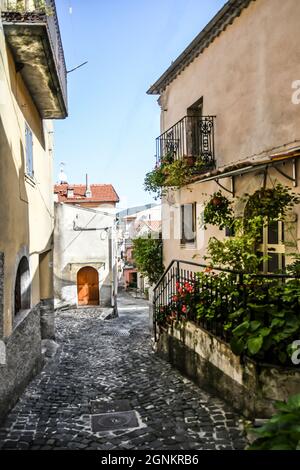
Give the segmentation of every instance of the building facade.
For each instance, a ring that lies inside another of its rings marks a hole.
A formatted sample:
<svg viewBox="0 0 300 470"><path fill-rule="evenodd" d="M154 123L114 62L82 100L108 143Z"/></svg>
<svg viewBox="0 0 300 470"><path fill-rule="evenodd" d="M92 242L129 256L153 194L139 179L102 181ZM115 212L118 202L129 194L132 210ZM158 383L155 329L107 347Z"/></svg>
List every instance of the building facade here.
<svg viewBox="0 0 300 470"><path fill-rule="evenodd" d="M112 186L99 184L89 185L70 185L66 183L56 185L54 189L55 199L55 233L54 280L55 302L57 307L68 305L78 307L89 306L116 307L117 281L117 254L115 226L116 220L116 205L119 201L119 197Z"/></svg>
<svg viewBox="0 0 300 470"><path fill-rule="evenodd" d="M142 292L149 288L149 282L145 277L141 275L135 265L133 251L133 238L153 236L158 237L161 232L161 205L154 205L148 208L140 208L140 210L134 213L126 214L121 218L119 226L119 233L121 233L119 244L119 253L121 273L121 283L126 289L131 288L137 289Z"/></svg>
<svg viewBox="0 0 300 470"><path fill-rule="evenodd" d="M168 153L175 159L188 159L191 166L200 161L203 167L195 173L189 183L176 190L169 190L163 199L162 211L165 267L174 259L203 262L209 240L212 236L221 239L231 234L210 225L206 231L201 225L205 200L219 189L233 201L236 217L244 217L245 205L237 196L252 194L261 187L271 188L278 182L299 193L300 149L300 43L297 39L300 4L299 0L229 0L218 13L147 92L158 96L161 109L161 134L156 141L158 165ZM265 254L270 255L271 260L265 267L265 272L275 272L290 261L289 253L299 251L300 227L298 206L286 221L285 228L289 228L284 235L280 227L275 228L275 234L271 243L266 230L262 246Z"/></svg>
<svg viewBox="0 0 300 470"><path fill-rule="evenodd" d="M64 119L67 115L66 70L58 22L54 1L47 1L37 9L34 1L2 1L0 21L0 184L1 200L0 217L1 221L0 236L0 420L17 399L30 378L42 366L41 339L54 338L53 289L53 238L54 218L52 185L53 133L52 119Z"/></svg>

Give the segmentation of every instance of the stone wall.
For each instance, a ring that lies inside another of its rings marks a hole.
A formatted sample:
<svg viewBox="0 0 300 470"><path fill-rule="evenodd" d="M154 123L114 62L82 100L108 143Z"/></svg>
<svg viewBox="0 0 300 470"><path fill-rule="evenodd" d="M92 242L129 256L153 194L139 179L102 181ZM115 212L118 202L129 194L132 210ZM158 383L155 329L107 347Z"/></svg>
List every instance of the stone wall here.
<svg viewBox="0 0 300 470"><path fill-rule="evenodd" d="M183 373L192 379L202 387L215 390L221 397L227 401L237 410L241 412L247 417L270 417L274 412L274 401L279 400L285 400L292 394L300 393L300 370L293 368L285 368L263 364L259 364L247 358L242 362L240 357L233 354L229 345L209 333L191 322L179 325L174 324L167 329L161 330L157 348L158 353L170 362Z"/></svg>
<svg viewBox="0 0 300 470"><path fill-rule="evenodd" d="M43 362L41 352L40 314L38 306L34 309L26 311L19 320L12 333L5 341L6 351L4 363L0 364L0 422L3 420L6 414L15 404L28 383L34 375L41 370Z"/></svg>
<svg viewBox="0 0 300 470"><path fill-rule="evenodd" d="M4 253L0 252L0 340L2 339L3 335L3 319L4 321L3 313L4 315L3 308L4 286Z"/></svg>

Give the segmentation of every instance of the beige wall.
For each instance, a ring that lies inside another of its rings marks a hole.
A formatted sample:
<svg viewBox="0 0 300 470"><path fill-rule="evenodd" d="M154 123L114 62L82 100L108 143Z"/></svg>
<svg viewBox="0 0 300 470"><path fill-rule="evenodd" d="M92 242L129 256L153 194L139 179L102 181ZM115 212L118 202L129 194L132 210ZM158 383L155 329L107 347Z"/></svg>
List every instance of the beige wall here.
<svg viewBox="0 0 300 470"><path fill-rule="evenodd" d="M203 115L216 115L215 141L217 166L221 166L247 158L266 154L300 145L300 107L292 103L292 82L300 79L300 45L299 34L300 0L258 0L251 3L234 22L209 45L166 89L162 96L163 108L167 110L162 112L162 132L170 127L186 115L187 108L203 96Z"/></svg>
<svg viewBox="0 0 300 470"><path fill-rule="evenodd" d="M52 163L52 125L50 121L42 121L34 104L22 80L21 75L16 73L13 59L6 45L3 30L0 28L0 83L1 87L0 98L0 193L1 200L0 209L1 230L0 235L0 251L4 252L5 258L4 315L4 335L9 336L12 330L14 291L15 276L19 257L26 252L29 256L32 286L31 305L35 305L40 301L39 254L50 249L53 226ZM26 120L33 133L33 154L34 180L25 177L25 124ZM47 267L51 269L51 260ZM45 275L46 283L50 283ZM51 290L48 286L49 296Z"/></svg>
<svg viewBox="0 0 300 470"><path fill-rule="evenodd" d="M223 239L225 235L225 230L220 230L213 226L208 226L206 230L202 227L201 220L205 203L208 199L210 194L220 189L216 182L212 181L204 183L198 182L176 191L170 190L168 196L164 198L162 206L163 233L164 243L164 262L166 267L173 259L191 260L201 263L207 264L203 257L206 253L207 245L210 237L214 236L219 239ZM196 243L193 245L181 245L180 240L180 204L197 202L197 230ZM253 172L253 173L235 177L236 196L240 196L246 193L252 194L258 189L262 187L264 177L262 173ZM279 182L290 187L293 191L300 194L300 186L294 188L290 182L279 174L273 169L269 169L267 179L267 187L272 188L274 184ZM297 216L298 221L297 228L297 236L292 237L298 240L298 250L300 250L300 204L292 210ZM234 206L236 215L239 216L243 215L244 206L240 198L235 198ZM287 163L284 168L287 174L292 175L292 163ZM230 189L230 183L229 179L222 179L222 184ZM300 157L298 157L297 166L297 173L300 174ZM222 190L223 193L230 198L230 194ZM293 253L297 250L292 249Z"/></svg>
<svg viewBox="0 0 300 470"><path fill-rule="evenodd" d="M216 165L220 167L251 158L255 160L279 152L300 147L300 105L292 104L292 83L296 80L300 80L300 45L299 34L300 0L258 0L251 3L233 23L223 32L166 88L161 97L161 132L165 131L187 114L187 108L203 97L203 115L216 115L215 131ZM163 220L164 254L165 267L173 259L195 260L203 263L208 241L212 235L222 239L226 233L211 226L205 231L200 225L200 218L203 211L203 204L210 194L221 189L214 181L205 183L195 183L176 191L170 191L168 196L163 202L162 216ZM197 240L194 246L180 246L180 204L197 202ZM253 173L235 178L236 195L251 193L262 186L263 176ZM275 170L270 170L267 184L270 188L276 180L292 188L292 183L278 174ZM282 169L292 176L292 164L288 163ZM221 183L230 189L230 179L223 179ZM298 176L300 171L300 162L298 161ZM300 231L298 222L298 238L300 238Z"/></svg>

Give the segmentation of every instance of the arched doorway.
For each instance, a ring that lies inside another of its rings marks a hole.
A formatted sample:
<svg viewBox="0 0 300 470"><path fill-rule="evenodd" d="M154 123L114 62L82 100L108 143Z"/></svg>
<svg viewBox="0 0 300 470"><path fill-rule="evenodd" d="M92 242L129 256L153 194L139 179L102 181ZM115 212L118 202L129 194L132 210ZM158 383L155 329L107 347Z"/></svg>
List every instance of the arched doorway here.
<svg viewBox="0 0 300 470"><path fill-rule="evenodd" d="M99 305L99 277L98 272L95 268L89 267L84 267L79 270L77 274L77 285L78 301L78 305Z"/></svg>
<svg viewBox="0 0 300 470"><path fill-rule="evenodd" d="M29 263L27 257L22 257L18 266L15 283L15 288L14 293L15 301L14 310L16 316L19 312L23 310L30 309L31 298L30 279Z"/></svg>

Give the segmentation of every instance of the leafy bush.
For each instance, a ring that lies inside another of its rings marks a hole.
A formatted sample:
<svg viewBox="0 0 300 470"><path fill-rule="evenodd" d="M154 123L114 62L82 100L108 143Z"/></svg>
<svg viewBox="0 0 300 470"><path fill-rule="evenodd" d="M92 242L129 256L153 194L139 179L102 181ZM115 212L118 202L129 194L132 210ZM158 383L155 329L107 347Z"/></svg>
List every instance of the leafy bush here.
<svg viewBox="0 0 300 470"><path fill-rule="evenodd" d="M259 270L261 263L265 257L258 254L255 249L255 246L263 226L263 217L257 216L248 221L247 230L244 229L244 221L240 219L235 219L234 224L235 236L221 241L214 237L211 237L208 243L208 255L204 258L210 261L213 266L220 266L242 272L255 273Z"/></svg>
<svg viewBox="0 0 300 470"><path fill-rule="evenodd" d="M249 275L245 275L243 281L237 282L234 275L222 273L217 275L207 272L198 274L197 287L195 291L195 298L191 303L192 307L196 299L196 321L207 321L207 328L210 329L210 325L219 325L221 330L226 333L227 337L231 337L230 344L233 352L238 355L245 354L259 361L292 366L291 357L293 353L292 343L300 337L300 280L290 280L284 284L276 281L268 281ZM189 319L194 320L193 316L189 315Z"/></svg>
<svg viewBox="0 0 300 470"><path fill-rule="evenodd" d="M142 275L146 276L149 280L149 282L153 284L157 282L164 271L162 256L162 240L160 239L152 238L137 238L133 240L133 257L138 270Z"/></svg>
<svg viewBox="0 0 300 470"><path fill-rule="evenodd" d="M300 450L300 394L291 397L285 402L278 401L275 406L278 411L265 425L260 428L255 428L250 430L259 437L249 446L248 450Z"/></svg>

